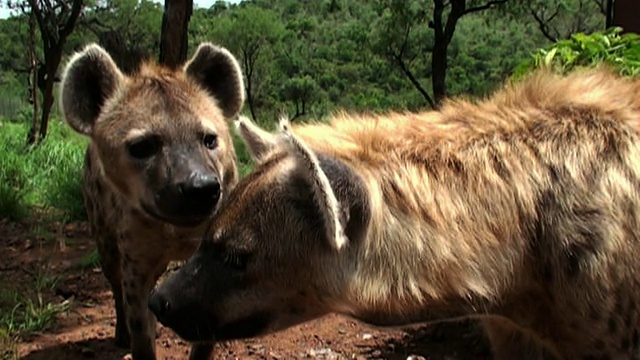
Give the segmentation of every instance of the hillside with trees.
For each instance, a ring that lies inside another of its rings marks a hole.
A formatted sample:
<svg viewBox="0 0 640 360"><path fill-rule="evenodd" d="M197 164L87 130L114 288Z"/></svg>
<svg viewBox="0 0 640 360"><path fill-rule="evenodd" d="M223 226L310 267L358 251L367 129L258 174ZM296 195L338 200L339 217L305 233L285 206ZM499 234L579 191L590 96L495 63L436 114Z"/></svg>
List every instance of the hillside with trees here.
<svg viewBox="0 0 640 360"><path fill-rule="evenodd" d="M286 111L292 118L321 117L337 109L361 111L408 110L435 107L444 97L458 94L481 95L491 90L535 49L578 32L590 32L605 29L605 0L496 1L344 0L305 1L289 0L248 0L233 5L220 0L210 8L182 9L171 3L194 4L168 1L165 5L147 0L94 0L85 2L77 20L74 15L80 1L56 1L66 6L63 10L45 9L48 2L26 1L8 2L17 15L0 21L5 51L0 54L0 92L8 95L0 98L0 115L12 118L19 114L29 113L29 102L33 102L33 89L40 88L43 95L56 80L60 62L89 42L97 42L107 49L123 69L133 72L142 59L183 59L202 41L211 41L227 47L240 59L246 79L247 95L246 112L259 121L271 122L277 112ZM57 23L44 24L37 18L44 10L54 14ZM168 34L165 43L177 46L173 56L170 49L162 50L161 32L164 27ZM182 19L163 20L164 8L179 15ZM30 64L37 68L36 84L29 80ZM42 46L62 46L59 62L54 52ZM42 119L52 99L45 96ZM172 35L185 25L186 32Z"/></svg>

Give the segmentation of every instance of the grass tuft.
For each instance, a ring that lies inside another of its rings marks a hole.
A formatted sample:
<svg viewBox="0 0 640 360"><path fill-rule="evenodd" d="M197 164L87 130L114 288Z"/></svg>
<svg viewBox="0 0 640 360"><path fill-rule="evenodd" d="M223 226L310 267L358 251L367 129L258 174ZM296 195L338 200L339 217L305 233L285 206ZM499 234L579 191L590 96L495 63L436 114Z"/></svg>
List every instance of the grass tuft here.
<svg viewBox="0 0 640 360"><path fill-rule="evenodd" d="M82 164L87 141L75 133L59 120L51 119L49 135L41 145L29 148L25 144L27 128L24 124L5 122L0 128L0 166L3 170L0 174L0 218L6 218L14 221L23 219L29 215L32 208L41 208L54 210L59 213L62 221L85 220L86 216L81 190Z"/></svg>

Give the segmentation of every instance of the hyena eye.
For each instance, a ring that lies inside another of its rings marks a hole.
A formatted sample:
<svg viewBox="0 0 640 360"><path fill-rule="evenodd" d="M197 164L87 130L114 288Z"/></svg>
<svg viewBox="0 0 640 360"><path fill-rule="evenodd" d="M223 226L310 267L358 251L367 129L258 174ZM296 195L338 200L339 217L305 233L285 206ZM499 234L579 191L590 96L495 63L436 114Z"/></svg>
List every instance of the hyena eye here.
<svg viewBox="0 0 640 360"><path fill-rule="evenodd" d="M161 146L161 142L159 137L155 136L150 136L137 139L132 141L127 144L127 149L131 157L136 159L141 160L148 158L156 154L159 150Z"/></svg>
<svg viewBox="0 0 640 360"><path fill-rule="evenodd" d="M227 252L224 256L223 263L228 267L234 270L241 271L245 271L249 260L249 254Z"/></svg>
<svg viewBox="0 0 640 360"><path fill-rule="evenodd" d="M211 150L213 150L216 148L218 144L218 140L217 135L213 134L205 134L203 138L203 143L205 147Z"/></svg>

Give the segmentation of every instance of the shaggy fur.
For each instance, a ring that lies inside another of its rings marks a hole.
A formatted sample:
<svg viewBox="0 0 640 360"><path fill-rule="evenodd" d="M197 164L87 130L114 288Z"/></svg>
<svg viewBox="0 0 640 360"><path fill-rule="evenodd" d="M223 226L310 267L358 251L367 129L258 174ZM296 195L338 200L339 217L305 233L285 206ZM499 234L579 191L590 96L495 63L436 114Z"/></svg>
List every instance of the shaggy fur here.
<svg viewBox="0 0 640 360"><path fill-rule="evenodd" d="M149 304L160 320L187 339L199 340L247 337L275 331L336 311L376 325L399 325L464 317L481 317L489 336L496 359L521 359L640 358L640 286L638 252L640 248L640 147L640 82L621 79L603 69L561 76L541 71L519 83L509 84L487 99L476 102L462 99L448 101L439 112L373 116L340 114L327 123L292 126L292 135L309 149L309 160L295 154L282 135L268 134L243 119L238 129L259 163L256 171L240 182L214 220L204 245L184 268L161 285ZM331 210L314 198L316 181L305 180L316 156L331 185L323 191L339 199L339 218L348 240L337 249L325 232L332 227L324 218Z"/></svg>
<svg viewBox="0 0 640 360"><path fill-rule="evenodd" d="M98 247L102 269L113 290L117 316L116 343L123 347L130 347L134 360L155 359L155 319L146 307L149 293L171 260L184 260L197 248L207 220L213 214L219 198L224 198L237 181L236 157L230 135L228 121L237 115L244 101L244 90L241 72L235 59L227 50L208 44L201 44L192 58L182 69L172 70L147 62L132 76L124 76L109 55L97 45L90 45L69 60L61 87L61 105L65 118L71 127L91 140L87 150L84 171L83 191L90 224ZM192 353L192 358L207 358L211 346L197 346Z"/></svg>

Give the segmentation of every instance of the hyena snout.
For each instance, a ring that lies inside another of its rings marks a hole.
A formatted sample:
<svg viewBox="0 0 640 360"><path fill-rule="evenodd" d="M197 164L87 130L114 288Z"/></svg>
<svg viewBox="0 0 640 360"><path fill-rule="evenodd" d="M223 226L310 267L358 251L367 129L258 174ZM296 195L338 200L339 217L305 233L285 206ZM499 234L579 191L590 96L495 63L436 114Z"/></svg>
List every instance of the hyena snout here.
<svg viewBox="0 0 640 360"><path fill-rule="evenodd" d="M213 171L199 170L193 170L180 177L169 184L160 189L156 195L156 205L159 210L167 220L177 224L185 224L190 225L202 222L212 214L221 197L222 187L218 177Z"/></svg>
<svg viewBox="0 0 640 360"><path fill-rule="evenodd" d="M215 322L201 306L195 302L188 302L185 297L177 298L171 295L176 292L167 291L163 284L159 289L154 290L149 297L148 307L160 323L176 332L183 340L203 342L214 340L213 325Z"/></svg>
<svg viewBox="0 0 640 360"><path fill-rule="evenodd" d="M186 201L198 206L206 211L211 209L216 204L220 197L221 187L218 177L213 174L195 171L190 173L186 180L178 183L177 187L180 193Z"/></svg>

